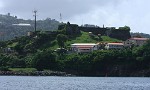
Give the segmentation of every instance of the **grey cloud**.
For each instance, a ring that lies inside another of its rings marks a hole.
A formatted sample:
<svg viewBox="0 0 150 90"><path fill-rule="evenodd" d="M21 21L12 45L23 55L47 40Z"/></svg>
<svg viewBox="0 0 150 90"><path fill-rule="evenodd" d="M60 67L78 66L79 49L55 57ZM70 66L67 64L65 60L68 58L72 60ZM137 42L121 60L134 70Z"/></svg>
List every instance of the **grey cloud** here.
<svg viewBox="0 0 150 90"><path fill-rule="evenodd" d="M93 7L98 6L105 6L107 4L112 3L114 4L119 1L117 0L1 0L4 2L4 6L6 6L1 10L4 12L10 12L18 15L26 18L31 18L32 16L32 10L36 9L38 10L39 18L44 18L48 17L57 18L55 19L59 18L59 13L62 13L63 18L66 19L76 15L86 13L90 11Z"/></svg>
<svg viewBox="0 0 150 90"><path fill-rule="evenodd" d="M0 4L2 1L3 7L0 7L0 13L6 13L10 12L11 14L16 15L22 18L27 19L34 19L33 16L33 10L36 9L38 10L38 19L44 19L48 17L51 18L58 20L59 20L59 14L62 13L63 21L69 21L75 23L82 24L82 18L84 23L87 23L101 25L105 24L109 26L117 26L115 27L121 26L128 25L131 27L132 31L135 31L140 32L142 29L142 32L148 32L150 33L149 29L149 25L150 21L149 22L150 17L150 13L148 12L150 0L0 0Z"/></svg>

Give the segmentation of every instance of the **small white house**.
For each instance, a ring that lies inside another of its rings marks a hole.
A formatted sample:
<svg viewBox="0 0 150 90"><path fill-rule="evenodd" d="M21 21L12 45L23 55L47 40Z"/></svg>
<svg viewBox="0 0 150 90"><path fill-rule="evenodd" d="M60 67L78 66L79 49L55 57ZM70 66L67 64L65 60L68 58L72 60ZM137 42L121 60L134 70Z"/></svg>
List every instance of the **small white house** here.
<svg viewBox="0 0 150 90"><path fill-rule="evenodd" d="M107 43L105 47L105 49L109 50L110 49L120 49L124 48L124 44L122 43Z"/></svg>
<svg viewBox="0 0 150 90"><path fill-rule="evenodd" d="M28 33L27 31L27 36L31 36L35 33L30 31Z"/></svg>
<svg viewBox="0 0 150 90"><path fill-rule="evenodd" d="M149 38L131 38L129 39L124 42L125 46L131 46L132 45L141 46L149 40Z"/></svg>
<svg viewBox="0 0 150 90"><path fill-rule="evenodd" d="M76 44L71 44L71 50L74 52L80 53L84 53L91 52L95 50L98 50L98 44L92 43L74 43Z"/></svg>

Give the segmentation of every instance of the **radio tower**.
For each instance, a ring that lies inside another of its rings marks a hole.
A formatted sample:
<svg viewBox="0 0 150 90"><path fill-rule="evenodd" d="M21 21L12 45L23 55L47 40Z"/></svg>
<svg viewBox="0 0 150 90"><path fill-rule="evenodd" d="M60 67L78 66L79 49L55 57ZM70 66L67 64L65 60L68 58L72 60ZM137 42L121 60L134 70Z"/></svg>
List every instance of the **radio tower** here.
<svg viewBox="0 0 150 90"><path fill-rule="evenodd" d="M60 23L62 23L62 14L60 12Z"/></svg>
<svg viewBox="0 0 150 90"><path fill-rule="evenodd" d="M34 27L36 33L36 18L37 14L36 16L37 10L35 10L33 11L34 15L33 15L35 18L35 26Z"/></svg>

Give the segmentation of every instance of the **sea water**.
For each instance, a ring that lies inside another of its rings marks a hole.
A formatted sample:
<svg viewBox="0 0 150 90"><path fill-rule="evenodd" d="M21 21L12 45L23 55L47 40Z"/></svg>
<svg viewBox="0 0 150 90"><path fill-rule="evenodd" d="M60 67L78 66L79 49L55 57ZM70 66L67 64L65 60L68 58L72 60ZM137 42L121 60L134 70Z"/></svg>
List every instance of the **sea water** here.
<svg viewBox="0 0 150 90"><path fill-rule="evenodd" d="M132 77L60 77L48 76L44 77L40 76L0 76L0 90L150 90L150 78Z"/></svg>

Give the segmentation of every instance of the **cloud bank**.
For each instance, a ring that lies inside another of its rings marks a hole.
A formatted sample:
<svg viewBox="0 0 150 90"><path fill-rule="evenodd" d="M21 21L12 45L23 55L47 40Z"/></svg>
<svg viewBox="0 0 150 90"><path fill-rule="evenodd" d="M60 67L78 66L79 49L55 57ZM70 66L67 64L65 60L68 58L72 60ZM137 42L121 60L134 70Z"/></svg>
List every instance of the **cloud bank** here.
<svg viewBox="0 0 150 90"><path fill-rule="evenodd" d="M44 19L48 17L51 18L55 18L53 19L59 20L59 15L61 12L62 16L62 20L65 22L69 21L72 23L76 23L80 25L83 24L94 24L100 26L102 26L104 24L106 26L116 26L114 27L124 26L126 25L131 27L131 31L134 32L141 32L148 33L150 34L149 28L150 20L150 12L148 12L148 10L150 7L149 5L150 1L148 0L1 0L0 3L0 13L4 13L3 14L10 12L11 14L19 16L21 18L29 19L33 19L33 15L32 11L35 9L39 10L38 11L38 19Z"/></svg>

